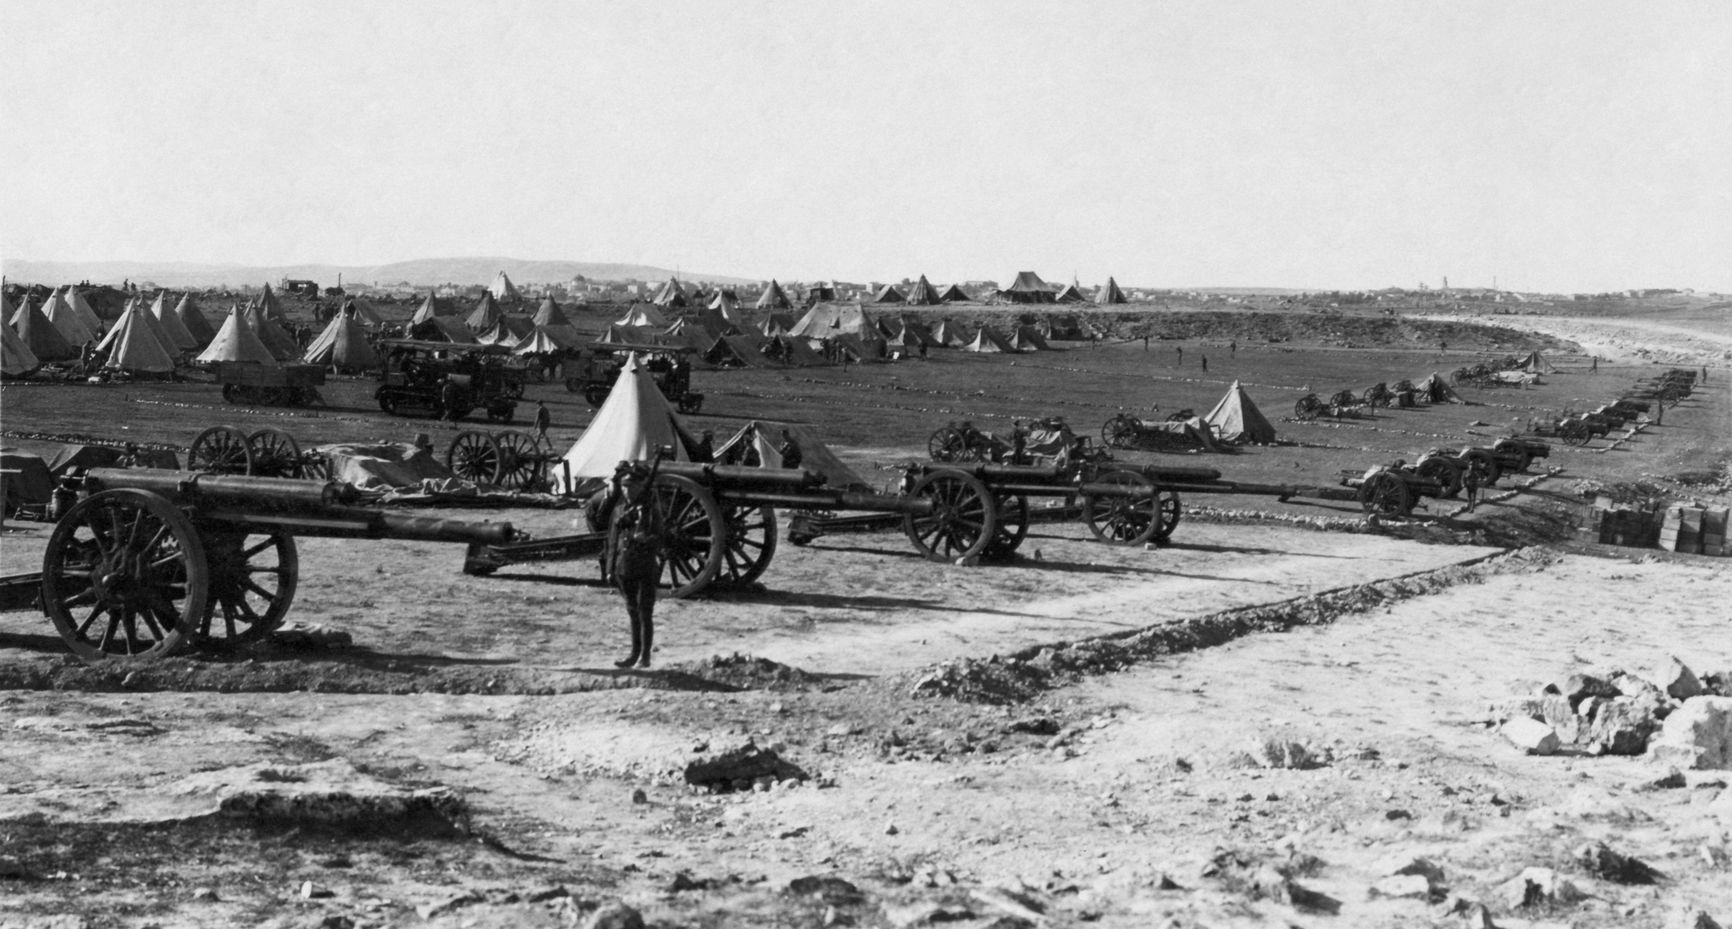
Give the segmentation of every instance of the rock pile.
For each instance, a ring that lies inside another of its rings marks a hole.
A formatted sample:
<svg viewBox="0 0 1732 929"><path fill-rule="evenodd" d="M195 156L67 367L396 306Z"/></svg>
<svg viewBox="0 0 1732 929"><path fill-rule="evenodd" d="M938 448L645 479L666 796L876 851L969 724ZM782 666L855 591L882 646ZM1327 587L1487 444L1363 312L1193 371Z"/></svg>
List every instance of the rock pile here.
<svg viewBox="0 0 1732 929"><path fill-rule="evenodd" d="M1596 755L1652 755L1655 760L1686 768L1732 768L1732 671L1698 676L1676 658L1669 658L1644 675L1616 669L1605 673L1577 673L1494 707L1494 721L1506 739L1531 754L1547 755L1567 751Z"/></svg>

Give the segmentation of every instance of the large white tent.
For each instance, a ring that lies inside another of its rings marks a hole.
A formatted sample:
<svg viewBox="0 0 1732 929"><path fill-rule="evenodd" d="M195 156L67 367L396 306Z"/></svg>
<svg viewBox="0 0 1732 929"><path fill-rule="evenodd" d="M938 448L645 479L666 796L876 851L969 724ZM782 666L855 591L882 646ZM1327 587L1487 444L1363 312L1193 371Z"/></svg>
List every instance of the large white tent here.
<svg viewBox="0 0 1732 929"><path fill-rule="evenodd" d="M177 350L185 351L199 348L202 343L192 334L174 311L166 307L166 292L161 292L157 296L149 311L159 324Z"/></svg>
<svg viewBox="0 0 1732 929"><path fill-rule="evenodd" d="M273 365L277 363L269 349L252 329L242 318L243 311L236 305L231 310L211 342L196 360L205 363L224 361L231 362L246 362Z"/></svg>
<svg viewBox="0 0 1732 929"><path fill-rule="evenodd" d="M672 446L675 460L690 460L690 437L679 423L674 412L646 369L639 362L635 352L628 356L611 391L584 432L552 469L555 493L570 492L576 487L612 478L620 461L648 461L657 447Z"/></svg>

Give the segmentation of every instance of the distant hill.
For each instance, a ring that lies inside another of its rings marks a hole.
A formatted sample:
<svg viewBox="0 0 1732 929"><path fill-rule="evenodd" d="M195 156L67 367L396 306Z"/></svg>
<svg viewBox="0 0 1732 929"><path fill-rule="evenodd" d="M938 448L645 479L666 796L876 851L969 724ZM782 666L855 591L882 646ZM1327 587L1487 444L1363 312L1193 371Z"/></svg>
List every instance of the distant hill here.
<svg viewBox="0 0 1732 929"><path fill-rule="evenodd" d="M580 275L587 279L663 281L676 273L666 268L631 264L566 261L535 261L494 257L461 257L416 260L373 266L302 265L260 266L162 262L73 262L6 259L1 267L10 282L56 284L87 280L97 283L150 282L169 288L195 288L254 285L288 278L313 280L326 287L336 285L339 273L345 282L390 284L405 281L418 287L445 284L489 284L501 269L517 284L568 282ZM754 283L757 279L682 271L678 276L683 280L737 284Z"/></svg>

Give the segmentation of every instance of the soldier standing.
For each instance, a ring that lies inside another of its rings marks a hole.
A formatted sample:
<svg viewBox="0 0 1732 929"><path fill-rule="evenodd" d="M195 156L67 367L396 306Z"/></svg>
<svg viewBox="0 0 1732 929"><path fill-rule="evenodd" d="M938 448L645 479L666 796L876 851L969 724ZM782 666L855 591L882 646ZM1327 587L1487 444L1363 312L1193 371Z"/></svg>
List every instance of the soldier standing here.
<svg viewBox="0 0 1732 929"><path fill-rule="evenodd" d="M632 645L629 656L615 663L619 668L650 667L654 636L653 615L658 581L662 571L664 542L660 515L652 493L653 473L643 465L622 462L616 474L620 498L609 530L606 563L612 581L624 598L629 616Z"/></svg>
<svg viewBox="0 0 1732 929"><path fill-rule="evenodd" d="M545 405L545 401L537 400L537 408L533 423L537 438L537 444L548 442L547 432L551 425L551 415Z"/></svg>
<svg viewBox="0 0 1732 929"><path fill-rule="evenodd" d="M776 451L782 460L782 467L788 469L796 469L800 467L803 460L803 452L798 444L785 427L781 431L782 442Z"/></svg>

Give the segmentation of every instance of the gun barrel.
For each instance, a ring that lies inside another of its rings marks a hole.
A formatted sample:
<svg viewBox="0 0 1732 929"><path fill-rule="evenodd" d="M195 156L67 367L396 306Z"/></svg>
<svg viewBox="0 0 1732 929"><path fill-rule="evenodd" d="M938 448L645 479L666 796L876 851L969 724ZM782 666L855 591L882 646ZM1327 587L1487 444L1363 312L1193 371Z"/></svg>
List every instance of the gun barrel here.
<svg viewBox="0 0 1732 929"><path fill-rule="evenodd" d="M731 486L769 486L814 487L826 483L826 477L822 474L801 468L772 468L706 463L663 461L658 465L658 473L679 475L701 482L710 482Z"/></svg>
<svg viewBox="0 0 1732 929"><path fill-rule="evenodd" d="M349 485L330 481L316 481L158 469L120 468L96 468L86 474L86 486L92 490L134 489L152 492L181 504L206 503L239 504L271 509L323 507L343 502L351 497L352 489Z"/></svg>

